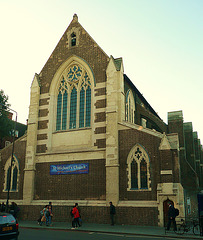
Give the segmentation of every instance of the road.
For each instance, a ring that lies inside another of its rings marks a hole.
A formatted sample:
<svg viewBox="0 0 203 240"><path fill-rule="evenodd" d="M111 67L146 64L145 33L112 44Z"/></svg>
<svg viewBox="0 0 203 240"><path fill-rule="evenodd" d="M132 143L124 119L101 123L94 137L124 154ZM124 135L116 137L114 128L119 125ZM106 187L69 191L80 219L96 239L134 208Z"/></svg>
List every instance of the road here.
<svg viewBox="0 0 203 240"><path fill-rule="evenodd" d="M73 231L58 230L44 229L32 229L20 228L20 234L18 240L70 240L156 240L162 239L164 238L162 237L139 236L122 234L116 234L92 232L84 232L75 230ZM166 240L170 240L174 239L169 237L165 237L164 239ZM183 238L174 238L178 240L180 240L178 239L184 240Z"/></svg>

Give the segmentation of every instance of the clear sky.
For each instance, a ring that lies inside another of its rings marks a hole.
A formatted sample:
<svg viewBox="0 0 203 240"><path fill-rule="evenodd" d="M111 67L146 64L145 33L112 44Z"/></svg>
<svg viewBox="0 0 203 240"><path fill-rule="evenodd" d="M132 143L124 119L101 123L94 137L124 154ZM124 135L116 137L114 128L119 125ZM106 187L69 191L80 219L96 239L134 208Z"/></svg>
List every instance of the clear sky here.
<svg viewBox="0 0 203 240"><path fill-rule="evenodd" d="M167 123L167 112L182 110L185 122L193 122L193 131L197 131L203 145L203 27L203 0L94 0L0 0L0 67L1 73L0 88L8 95L11 108L18 112L18 121L25 124L28 116L30 96L30 87L35 73L39 73L48 59L76 12L80 23L105 52L115 58L122 57L124 62L124 71L161 118Z"/></svg>

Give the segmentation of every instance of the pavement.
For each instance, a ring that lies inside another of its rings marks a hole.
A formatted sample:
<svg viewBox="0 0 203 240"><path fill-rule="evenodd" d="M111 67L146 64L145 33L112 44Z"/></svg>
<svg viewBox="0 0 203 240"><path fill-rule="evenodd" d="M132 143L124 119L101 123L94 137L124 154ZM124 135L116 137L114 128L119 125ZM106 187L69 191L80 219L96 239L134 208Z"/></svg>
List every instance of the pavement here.
<svg viewBox="0 0 203 240"><path fill-rule="evenodd" d="M71 229L71 223L69 222L53 222L53 224L52 225L47 227L46 225L40 226L37 221L25 221L19 220L19 227L21 228L42 229L57 230L74 231L89 232L110 233L130 235L148 236L155 237L162 237L160 238L168 237L172 238L195 239L203 239L203 236L197 236L195 235L191 232L184 233L183 235L178 235L171 230L166 232L165 228L161 227L151 226L146 226L124 225L116 225L112 226L107 224L83 223L82 226L76 229Z"/></svg>

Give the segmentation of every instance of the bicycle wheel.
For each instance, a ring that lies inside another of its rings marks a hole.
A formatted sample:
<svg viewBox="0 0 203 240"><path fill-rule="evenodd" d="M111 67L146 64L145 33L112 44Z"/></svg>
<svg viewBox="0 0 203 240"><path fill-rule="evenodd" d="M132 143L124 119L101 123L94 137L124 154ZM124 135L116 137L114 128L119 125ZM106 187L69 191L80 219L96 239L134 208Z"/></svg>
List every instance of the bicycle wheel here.
<svg viewBox="0 0 203 240"><path fill-rule="evenodd" d="M193 231L194 235L200 235L200 226L201 225L197 224L193 226Z"/></svg>
<svg viewBox="0 0 203 240"><path fill-rule="evenodd" d="M184 226L179 224L177 226L177 230L174 231L175 233L179 235L183 235L184 233Z"/></svg>

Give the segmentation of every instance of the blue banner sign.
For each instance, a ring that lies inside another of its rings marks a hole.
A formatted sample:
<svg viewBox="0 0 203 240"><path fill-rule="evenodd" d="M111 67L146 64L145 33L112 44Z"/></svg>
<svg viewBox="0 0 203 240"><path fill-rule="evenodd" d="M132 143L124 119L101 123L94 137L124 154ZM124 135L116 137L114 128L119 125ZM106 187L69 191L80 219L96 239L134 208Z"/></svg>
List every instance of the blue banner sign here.
<svg viewBox="0 0 203 240"><path fill-rule="evenodd" d="M50 175L58 175L75 174L84 174L89 172L89 163L81 163L79 164L72 164L56 165L51 165L50 168Z"/></svg>

